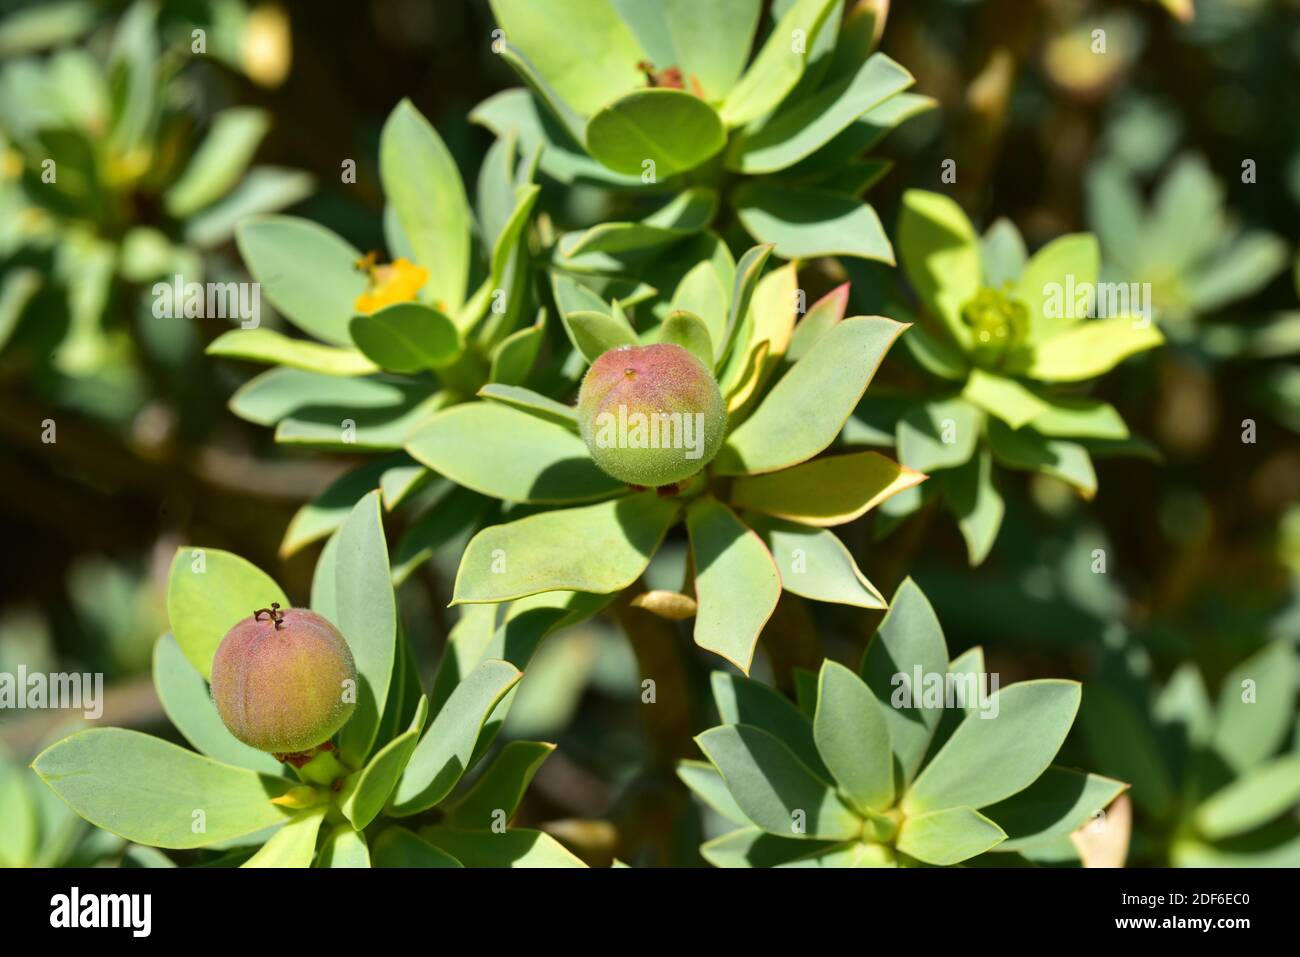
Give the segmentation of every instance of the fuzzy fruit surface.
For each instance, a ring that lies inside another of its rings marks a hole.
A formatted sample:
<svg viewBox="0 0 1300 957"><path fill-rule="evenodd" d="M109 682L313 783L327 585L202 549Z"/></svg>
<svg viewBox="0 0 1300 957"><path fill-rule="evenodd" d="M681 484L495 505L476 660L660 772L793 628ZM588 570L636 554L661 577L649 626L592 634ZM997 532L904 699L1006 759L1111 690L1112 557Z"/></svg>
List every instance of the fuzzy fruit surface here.
<svg viewBox="0 0 1300 957"><path fill-rule="evenodd" d="M675 344L663 343L643 346L625 346L603 353L590 367L580 389L577 410L580 431L597 465L611 476L634 485L656 487L672 484L694 475L715 456L723 441L727 419L726 408L717 383L709 369L686 349Z"/></svg>
<svg viewBox="0 0 1300 957"><path fill-rule="evenodd" d="M325 742L347 721L355 707L356 669L352 654L342 635L327 619L306 609L291 609L262 610L234 625L224 637L215 654L211 674L211 690L219 715L232 734L246 745L275 754L303 752Z"/></svg>

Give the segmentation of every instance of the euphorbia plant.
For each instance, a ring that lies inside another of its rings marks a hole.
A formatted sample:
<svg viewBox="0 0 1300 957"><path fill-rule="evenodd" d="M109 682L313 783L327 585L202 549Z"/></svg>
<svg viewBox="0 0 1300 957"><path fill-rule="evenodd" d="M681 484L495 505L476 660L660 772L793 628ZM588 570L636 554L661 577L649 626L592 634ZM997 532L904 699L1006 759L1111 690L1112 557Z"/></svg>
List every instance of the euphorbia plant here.
<svg viewBox="0 0 1300 957"><path fill-rule="evenodd" d="M850 521L925 477L873 452L820 455L832 446L889 348L905 326L884 317L843 318L847 289L840 288L817 303L796 323L799 296L793 263L758 278L770 249L755 246L739 262L728 305L704 317L682 309L638 333L619 306L563 313L566 329L593 369L586 381L629 374L651 394L673 389L654 377L665 370L638 358L653 342L689 353L699 404L691 406L690 389L658 412L698 412L716 457L689 459L676 450L681 479L648 469L639 484L604 469L597 463L608 460L630 467L660 451L633 447L591 450L580 433L579 418L592 413L521 388L486 387L481 393L491 401L458 405L438 412L406 444L412 457L465 488L521 505L525 516L486 527L468 542L452 593L454 604L489 604L570 591L608 597L636 585L671 528L684 521L691 548L691 570L680 591L639 594L637 601L673 620L694 617L694 641L748 672L760 633L784 590L816 600L880 609L886 605L830 528ZM704 413L711 371L726 405L726 434L717 445L721 417Z"/></svg>
<svg viewBox="0 0 1300 957"><path fill-rule="evenodd" d="M541 171L564 184L591 184L619 193L674 194L643 221L606 223L565 236L555 252L555 268L577 271L625 271L629 260L644 259L677 239L718 222L721 228L738 220L755 241L774 244L780 257L847 255L893 262L892 248L873 209L858 197L890 169L888 162L858 158L900 122L934 105L930 98L902 92L914 82L907 70L874 49L882 31L887 4L865 0L846 10L840 0L777 0L763 39L755 45L764 6L759 0L632 2L625 0L491 0L500 33L493 46L529 87L499 93L476 108L472 117L503 137L513 132L529 148L542 147Z"/></svg>
<svg viewBox="0 0 1300 957"><path fill-rule="evenodd" d="M237 416L275 428L277 442L339 451L390 454L350 472L316 502L304 507L287 531L282 548L287 554L333 532L356 500L374 488L382 488L386 507L394 508L427 485L433 476L399 452L408 437L433 411L470 398L485 383L512 385L522 382L535 364L544 336L543 314L533 319L526 231L539 190L532 182L537 157L519 158L510 139L495 144L481 171L477 221L455 164L437 132L408 101L395 107L381 134L379 166L388 204L384 218L389 254L363 253L337 235L310 221L289 217L254 218L241 223L237 238L247 266L268 299L288 321L317 341L291 337L268 328L231 330L212 343L208 353L275 365L240 389L230 403ZM460 500L457 507L470 512L476 504ZM399 562L399 579L414 566ZM401 550L418 552L425 539Z"/></svg>
<svg viewBox="0 0 1300 957"><path fill-rule="evenodd" d="M203 92L192 65L207 54L192 49L193 16L210 33L214 57L237 52L246 12L238 2L226 6L221 27L207 21L212 12L200 4L182 12L139 1L128 8L110 33L82 46L65 46L48 57L9 55L0 74L0 144L5 160L0 182L7 223L0 249L0 347L24 355L51 380L58 396L96 416L131 415L144 403L150 362L166 368L176 383L185 381L187 363L200 348L196 335L186 322L140 322L135 330L117 319L113 304L125 299L131 321L158 308L154 282L197 282L220 267L212 253L230 238L239 217L281 209L305 198L313 188L311 176L294 170L250 164L272 122L264 110L236 105L207 116L202 111ZM97 17L89 10L65 21L84 30ZM186 304L173 301L171 318L183 320ZM111 395L113 402L86 401L91 396ZM104 384L103 391L86 391L87 382ZM37 28L31 37L58 38ZM24 31L16 28L7 38L16 42ZM21 13L5 24L19 26Z"/></svg>
<svg viewBox="0 0 1300 957"><path fill-rule="evenodd" d="M1186 153L1174 160L1144 209L1137 178L1116 159L1096 163L1087 180L1088 219L1100 239L1104 279L1109 281L1146 283L1150 285L1154 318L1174 341L1187 343L1198 336L1200 322L1231 304L1259 292L1286 267L1288 251L1284 239L1262 230L1243 229L1225 202L1225 191L1202 158ZM1241 336L1227 326L1216 334L1229 345ZM1215 352L1215 341L1205 342Z"/></svg>
<svg viewBox="0 0 1300 957"><path fill-rule="evenodd" d="M1293 867L1300 863L1300 828L1293 813L1300 802L1300 758L1295 721L1300 668L1293 645L1278 638L1230 670L1223 679L1216 702L1212 701L1199 671L1190 662L1179 667L1161 688L1130 679L1147 677L1146 672L1091 686L1080 722L1091 758L1107 772L1123 775L1134 784L1131 794L1137 817L1133 856L1136 863L1201 867Z"/></svg>
<svg viewBox="0 0 1300 957"><path fill-rule="evenodd" d="M715 866L881 867L960 864L991 850L1030 859L1059 859L1071 833L1102 811L1127 787L1123 782L1051 764L1074 721L1082 690L1075 681L1031 680L1000 688L986 676L982 649L975 647L951 662L940 625L923 593L909 578L901 585L857 672L829 660L803 683L799 706L763 684L720 672L713 674L714 698L723 723L696 738L708 761L682 761L678 776L712 809L738 828L705 844L700 852Z"/></svg>
<svg viewBox="0 0 1300 957"><path fill-rule="evenodd" d="M892 519L918 508L926 495L939 496L960 524L972 565L984 561L996 538L1005 511L993 466L1049 474L1074 486L1086 499L1095 495L1097 483L1090 452L1125 449L1131 436L1115 407L1087 394L1088 384L1130 356L1164 341L1139 300L1124 296L1125 312L1104 315L1109 303L1099 285L1099 254L1096 239L1087 233L1059 237L1029 258L1017 229L1001 219L981 238L959 206L942 194L913 190L904 195L898 230L903 267L920 307L918 322L903 341L933 384L930 394L891 396L863 404L848 440L895 445L902 464L937 476L936 481L890 503ZM911 314L900 302L895 314Z"/></svg>
<svg viewBox="0 0 1300 957"><path fill-rule="evenodd" d="M154 683L167 714L194 751L138 732L101 727L73 734L42 752L32 765L48 785L86 820L138 844L174 849L209 848L227 853L213 859L245 866L581 866L581 862L543 831L509 827L528 783L554 746L541 742L511 741L466 785L461 780L488 755L505 699L522 674L500 658L486 658L460 673L449 654L429 696L424 694L398 619L377 492L358 502L316 569L309 610L293 609L277 583L240 557L215 549L181 548L173 564L167 593L172 633L159 639L154 656ZM341 714L346 719L330 741L330 732ZM302 721L323 708L319 721Z"/></svg>

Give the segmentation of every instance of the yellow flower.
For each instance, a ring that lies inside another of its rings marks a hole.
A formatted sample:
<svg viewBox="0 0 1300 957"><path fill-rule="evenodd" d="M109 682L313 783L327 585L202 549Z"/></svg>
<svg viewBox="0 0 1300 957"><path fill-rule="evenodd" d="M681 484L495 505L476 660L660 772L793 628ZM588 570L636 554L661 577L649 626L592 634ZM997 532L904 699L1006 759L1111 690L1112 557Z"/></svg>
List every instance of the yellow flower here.
<svg viewBox="0 0 1300 957"><path fill-rule="evenodd" d="M368 315L384 307L397 303L415 300L419 290L429 278L429 271L400 257L389 265L374 265L374 253L357 262L358 268L370 272L370 287L356 299L355 308L358 313Z"/></svg>

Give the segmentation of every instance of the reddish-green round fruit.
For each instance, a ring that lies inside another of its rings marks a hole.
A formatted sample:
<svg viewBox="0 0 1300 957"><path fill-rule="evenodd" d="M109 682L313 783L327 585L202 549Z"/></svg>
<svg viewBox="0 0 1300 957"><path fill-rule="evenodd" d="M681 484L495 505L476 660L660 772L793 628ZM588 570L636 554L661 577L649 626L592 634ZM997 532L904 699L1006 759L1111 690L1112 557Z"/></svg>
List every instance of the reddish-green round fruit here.
<svg viewBox="0 0 1300 957"><path fill-rule="evenodd" d="M347 721L355 707L357 671L351 651L339 631L324 617L305 609L280 609L275 605L270 609L259 610L230 629L215 652L211 674L211 691L220 717L235 738L252 747L279 755L307 751L325 742Z"/></svg>
<svg viewBox="0 0 1300 957"><path fill-rule="evenodd" d="M577 410L580 431L597 465L611 476L637 486L657 487L676 483L695 474L715 456L723 441L728 414L719 387L709 369L688 350L675 344L663 343L637 347L625 346L601 354L591 366L580 388Z"/></svg>

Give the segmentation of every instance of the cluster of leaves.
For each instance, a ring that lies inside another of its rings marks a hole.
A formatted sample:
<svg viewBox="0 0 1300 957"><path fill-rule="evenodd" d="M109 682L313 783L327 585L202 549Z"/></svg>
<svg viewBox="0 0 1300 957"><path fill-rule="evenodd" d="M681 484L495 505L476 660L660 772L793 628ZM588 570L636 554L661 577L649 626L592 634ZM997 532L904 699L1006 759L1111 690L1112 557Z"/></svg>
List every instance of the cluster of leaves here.
<svg viewBox="0 0 1300 957"><path fill-rule="evenodd" d="M1086 393L1091 382L1131 355L1161 344L1163 337L1149 317L1132 312L1094 317L1099 299L1100 255L1097 240L1089 234L1062 235L1030 257L1014 224L1000 219L981 237L956 202L935 192L909 191L904 197L898 232L903 268L920 305L918 320L902 340L934 386L925 397L885 394L864 401L846 435L847 442L894 445L904 466L938 477L885 505L891 524L936 499L958 520L972 565L981 563L991 550L1006 513L994 466L1049 475L1068 483L1089 500L1098 490L1091 454L1138 447L1116 408ZM909 306L899 302L889 310L907 316Z"/></svg>
<svg viewBox="0 0 1300 957"><path fill-rule="evenodd" d="M1295 719L1300 669L1294 648L1284 641L1274 641L1232 669L1222 680L1217 704L1213 702L1195 665L1182 664L1159 689L1143 676L1092 684L1080 719L1088 750L1098 767L1132 782L1132 801L1145 820L1132 849L1133 860L1180 866L1296 866L1300 859L1300 828L1293 813L1300 800L1300 757Z"/></svg>
<svg viewBox="0 0 1300 957"><path fill-rule="evenodd" d="M248 615L248 595L290 604L275 580L238 556L218 550L182 548L175 557L167 591L172 633L160 638L154 650L154 682L165 711L193 751L138 732L109 727L79 731L44 750L32 764L38 774L77 814L105 830L145 847L212 850L201 862L213 866L290 867L426 866L583 866L546 832L507 826L536 770L555 747L549 743L514 741L499 749L470 781L465 778L488 754L521 671L506 661L487 656L462 674L453 655L444 660L430 695L424 694L399 622L377 492L358 502L340 532L337 549L321 557L312 586L311 608L337 624L349 643L360 675L356 712L338 736L338 749L319 755L290 778L275 758L238 742L220 720L206 683L215 649L230 626ZM495 654L526 630L505 624L497 632Z"/></svg>
<svg viewBox="0 0 1300 957"><path fill-rule="evenodd" d="M889 170L888 162L860 157L900 123L935 106L929 98L904 92L914 80L904 68L873 49L885 24L881 4L855 3L847 14L837 0L776 0L766 37L750 59L764 4L758 0L730 0L709 4L672 0L666 3L493 0L491 5L502 31L495 48L529 87L501 92L478 107L471 116L501 137L514 134L527 149L542 148L541 170L563 184L591 184L612 191L673 197L641 222L610 222L563 237L550 256L554 269L600 275L606 282L655 283L643 274L662 248L715 224L725 232L738 222L755 242L774 245L783 258L843 255L893 262L893 249L874 210L859 197Z"/></svg>
<svg viewBox="0 0 1300 957"><path fill-rule="evenodd" d="M1149 208L1145 209L1135 175L1115 159L1098 163L1090 171L1087 186L1089 217L1100 239L1105 258L1102 277L1108 281L1150 283L1153 310L1163 328L1182 342L1193 338L1197 321L1259 291L1285 267L1288 247L1281 238L1261 230L1245 230L1234 222L1224 202L1224 192L1202 158L1189 154L1177 158L1154 191Z"/></svg>
<svg viewBox="0 0 1300 957"><path fill-rule="evenodd" d="M142 846L205 849L201 863L276 866L579 864L546 832L506 827L549 744L523 741L492 747L523 671L546 636L598 613L621 596L669 621L693 620L694 641L749 674L758 639L783 594L879 611L887 605L833 529L891 502L902 517L931 484L954 505L977 562L987 554L1003 515L991 463L1052 474L1095 488L1088 449L1129 437L1115 409L1072 390L1160 337L1131 319L1061 322L1045 308L1046 283L1097 279L1097 249L1090 237L1063 237L1030 259L1013 227L999 223L983 242L954 203L932 194L908 194L898 244L922 313L916 326L880 316L846 317L847 285L806 306L808 258L843 255L893 263L894 249L861 194L887 167L858 156L929 100L904 92L912 78L875 48L880 5L778 0L771 29L746 68L763 5L756 0L650 4L620 0L495 0L501 55L529 85L490 99L474 115L498 135L480 170L474 204L443 139L409 102L397 105L379 138L386 260L303 218L252 216L235 231L248 270L281 316L309 339L270 327L231 330L211 343L210 354L272 365L231 398L232 411L290 445L375 455L297 513L281 545L285 555L324 538L309 603L347 638L360 674L358 705L336 744L290 777L271 757L238 744L220 722L205 686L214 650L228 629L258 606L293 603L270 577L229 552L182 548L172 568L168 600L171 633L156 645L153 673L164 708L193 751L133 731L105 728L76 733L41 753L34 768L82 818ZM833 663L804 678L799 707L747 678L720 677L714 685L724 725L698 738L711 764L686 763L682 777L743 829L704 851L714 863L772 863L807 857L820 864L959 863L992 850L1057 861L1069 833L1123 790L1122 783L1050 766L1073 721L1081 691L1072 682L1025 682L997 693L997 721L956 708L893 706L890 678L915 666L927 674L984 672L978 648L952 662L929 603L910 582L901 589L859 676ZM661 342L683 346L714 372L729 412L721 452L700 474L669 490L629 488L595 466L568 403L586 366L611 348ZM461 609L431 686L419 680L393 592L421 563L450 552L460 561L451 601ZM897 405L886 430L867 422L863 394L898 335L942 391ZM646 218L559 231L541 192L548 182L598 185L611 204L670 197ZM683 523L689 551L671 588L643 587L667 536ZM385 508L412 519L390 556L382 522ZM901 465L876 452L846 450L879 434L898 446ZM139 780L166 780L167 791L140 790Z"/></svg>
<svg viewBox="0 0 1300 957"><path fill-rule="evenodd" d="M957 864L994 850L1019 863L1075 857L1068 836L1109 805L1127 786L1123 782L1051 764L1075 719L1082 691L1076 682L1049 680L1027 681L999 689L986 689L983 650L975 647L950 662L941 626L923 592L908 578L900 587L857 672L828 660L817 675L802 674L798 707L764 684L718 672L713 675L714 698L723 723L696 738L709 762L683 761L678 775L705 803L737 828L706 843L700 851L715 866L877 867ZM956 708L942 690L917 683L916 675L952 676Z"/></svg>
<svg viewBox="0 0 1300 957"><path fill-rule="evenodd" d="M144 390L142 365L151 362L177 370L198 348L191 325L148 321L153 305L152 283L182 274L187 282L203 281L211 250L228 240L241 216L285 207L304 198L313 188L308 175L279 168L248 165L269 128L269 115L251 107L232 107L215 112L200 139L202 88L192 65L206 54L194 54L190 26L209 32L214 59L224 50L233 58L250 25L239 4L197 27L191 19L161 18L156 5L142 0L131 6L117 24L94 29L93 9L63 8L67 22L28 9L0 23L0 42L15 52L0 71L0 206L5 212L0 243L0 344L53 377L68 379L67 400L101 417ZM75 38L78 27L94 34L84 45L66 45L42 57L37 51L51 42ZM95 380L106 388L84 395Z"/></svg>

